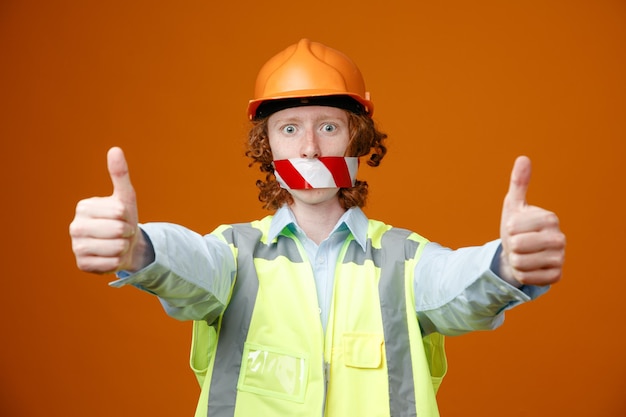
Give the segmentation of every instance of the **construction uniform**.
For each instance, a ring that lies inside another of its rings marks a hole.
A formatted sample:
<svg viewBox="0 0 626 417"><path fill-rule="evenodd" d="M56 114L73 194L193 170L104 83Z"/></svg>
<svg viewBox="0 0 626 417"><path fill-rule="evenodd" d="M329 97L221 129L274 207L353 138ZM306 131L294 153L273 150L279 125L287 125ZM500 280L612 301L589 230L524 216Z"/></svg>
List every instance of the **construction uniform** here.
<svg viewBox="0 0 626 417"><path fill-rule="evenodd" d="M359 208L348 209L328 238L317 247L302 232L286 205L274 215L252 223L222 226L203 237L180 226L162 223L142 225L154 248L156 261L141 271L114 282L114 287L129 284L158 295L168 314L181 320L195 320L191 362L202 388L196 416L224 417L229 416L438 416L435 393L446 370L443 336L496 327L502 323L504 310L537 296L546 290L528 286L519 291L502 280L491 270L493 259L498 259L499 242L453 251L441 247L412 232L367 219ZM322 277L316 269L319 250L331 272Z"/></svg>

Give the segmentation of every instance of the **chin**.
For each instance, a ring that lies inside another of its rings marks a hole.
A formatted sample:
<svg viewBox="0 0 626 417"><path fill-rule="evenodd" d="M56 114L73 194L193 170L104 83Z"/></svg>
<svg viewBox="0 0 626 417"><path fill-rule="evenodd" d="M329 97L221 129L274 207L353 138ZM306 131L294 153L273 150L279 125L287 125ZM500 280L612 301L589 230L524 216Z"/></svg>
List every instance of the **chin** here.
<svg viewBox="0 0 626 417"><path fill-rule="evenodd" d="M289 191L293 198L296 205L299 202L311 205L321 204L335 199L336 201L339 189L337 188L320 188L318 189L290 190Z"/></svg>

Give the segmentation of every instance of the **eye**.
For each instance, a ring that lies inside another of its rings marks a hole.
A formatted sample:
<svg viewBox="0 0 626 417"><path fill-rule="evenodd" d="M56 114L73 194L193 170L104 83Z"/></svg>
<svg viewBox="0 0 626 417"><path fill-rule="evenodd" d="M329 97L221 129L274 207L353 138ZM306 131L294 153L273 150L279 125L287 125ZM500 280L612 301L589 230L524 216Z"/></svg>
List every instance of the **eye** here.
<svg viewBox="0 0 626 417"><path fill-rule="evenodd" d="M294 125L288 124L290 125L287 125L282 128L282 132L289 135L293 134L296 132L296 128Z"/></svg>
<svg viewBox="0 0 626 417"><path fill-rule="evenodd" d="M337 126L333 124L329 123L327 123L322 126L322 130L325 132L329 133L334 132L337 128Z"/></svg>

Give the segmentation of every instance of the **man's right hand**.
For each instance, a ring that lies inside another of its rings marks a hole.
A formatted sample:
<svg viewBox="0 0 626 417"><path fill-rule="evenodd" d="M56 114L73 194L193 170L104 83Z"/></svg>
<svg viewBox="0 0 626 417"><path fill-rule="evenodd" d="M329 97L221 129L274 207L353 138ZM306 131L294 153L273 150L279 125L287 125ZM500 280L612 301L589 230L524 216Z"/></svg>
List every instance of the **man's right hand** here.
<svg viewBox="0 0 626 417"><path fill-rule="evenodd" d="M86 272L99 273L115 272L120 270L137 271L150 263L154 258L153 250L144 237L138 226L138 216L135 192L131 183L127 164L123 152L120 148L115 147L110 149L107 155L108 169L113 185L113 195L106 197L95 197L83 200L77 204L75 216L69 227L73 248L78 268Z"/></svg>

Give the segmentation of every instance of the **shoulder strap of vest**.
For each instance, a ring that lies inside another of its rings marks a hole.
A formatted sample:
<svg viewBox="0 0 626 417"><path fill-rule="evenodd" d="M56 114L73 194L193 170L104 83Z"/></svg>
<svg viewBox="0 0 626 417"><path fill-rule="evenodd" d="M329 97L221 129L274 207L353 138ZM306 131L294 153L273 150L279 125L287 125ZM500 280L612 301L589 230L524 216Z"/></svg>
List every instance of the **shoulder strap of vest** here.
<svg viewBox="0 0 626 417"><path fill-rule="evenodd" d="M217 335L216 328L205 321L194 321L190 357L190 366L196 377L200 385L203 386L207 373L211 356L217 342ZM253 234L257 237L260 233L260 239L264 240L268 233L271 222L272 215L251 223L245 223L233 225L222 225L217 228L211 233L230 246L235 258L239 250L236 243L243 243L234 241L237 240L236 234L248 235ZM243 239L244 244L255 244L256 238L251 239Z"/></svg>
<svg viewBox="0 0 626 417"><path fill-rule="evenodd" d="M422 251L428 240L417 234L405 229L395 228L379 221L369 220L368 231L368 236L371 240L373 246L383 249L386 257L390 257L397 258L398 261L405 260L411 260L407 266L409 268L413 268L418 261ZM434 391L437 392L447 371L447 360L445 352L444 336L438 333L432 333L423 337L422 340L426 357L430 370ZM385 246L382 245L383 235L385 240ZM403 247L404 251L397 250Z"/></svg>

